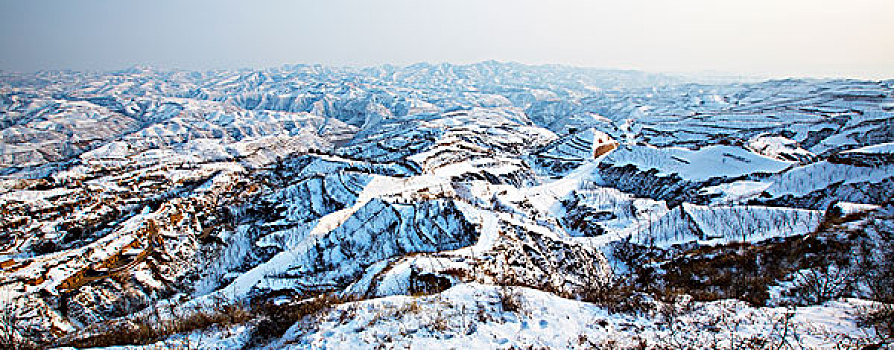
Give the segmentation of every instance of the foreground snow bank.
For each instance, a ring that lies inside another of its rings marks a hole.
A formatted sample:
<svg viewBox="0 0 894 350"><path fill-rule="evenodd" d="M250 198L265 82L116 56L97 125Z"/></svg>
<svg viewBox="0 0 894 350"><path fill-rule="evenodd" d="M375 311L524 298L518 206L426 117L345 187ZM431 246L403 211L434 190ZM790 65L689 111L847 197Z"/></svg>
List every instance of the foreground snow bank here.
<svg viewBox="0 0 894 350"><path fill-rule="evenodd" d="M754 308L741 301L729 300L706 303L682 301L673 306L658 306L656 310L675 310L674 312L658 311L640 315L612 314L595 304L562 298L542 291L517 287L507 288L476 284L462 284L437 295L422 297L397 296L346 304L320 318L318 324L299 323L292 327L281 341L271 345L271 348L303 349L307 348L350 349L375 348L377 344L388 344L395 348L509 348L517 347L582 348L610 344L622 348L644 342L653 346L682 346L689 344L697 348L736 347L736 343L758 336L770 342L798 342L812 348L836 343L840 334L863 334L850 315L858 307L866 303L858 300L841 300L818 306L794 309L776 308ZM519 310L507 311L506 298L517 300Z"/></svg>
<svg viewBox="0 0 894 350"><path fill-rule="evenodd" d="M456 286L439 294L421 297L394 296L342 304L319 315L308 316L291 327L281 339L275 339L263 347L269 349L374 349L384 344L389 348L500 348L552 348L587 349L595 347L630 348L643 345L647 348L740 348L756 338L769 344L798 344L800 348L824 349L872 336L872 331L859 326L853 318L854 312L869 303L858 299L844 299L817 306L794 308L756 308L736 299L711 302L696 302L684 297L671 305L652 301L652 309L635 315L610 313L598 305L564 298L537 290L519 287L503 287L470 283ZM250 340L253 327L251 323L223 329L215 329L174 336L166 340L143 346L115 346L101 349L150 349L180 347L195 349L223 349L244 347Z"/></svg>

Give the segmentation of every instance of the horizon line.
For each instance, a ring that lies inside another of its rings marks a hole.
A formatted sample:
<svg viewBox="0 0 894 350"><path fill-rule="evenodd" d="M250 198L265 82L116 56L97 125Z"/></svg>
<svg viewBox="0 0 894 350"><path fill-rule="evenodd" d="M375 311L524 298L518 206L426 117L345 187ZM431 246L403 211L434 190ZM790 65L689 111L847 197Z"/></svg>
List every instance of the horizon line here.
<svg viewBox="0 0 894 350"><path fill-rule="evenodd" d="M543 63L527 63L513 60L486 59L477 61L464 63L445 61L419 61L404 64L396 63L356 64L329 64L318 62L298 62L267 65L246 65L235 67L201 68L190 68L162 63L154 63L138 62L117 68L88 68L84 69L74 68L48 68L32 70L19 70L0 68L0 74L7 75L36 75L42 73L55 73L59 72L78 73L108 74L119 73L134 69L147 70L161 73L184 72L196 72L200 73L237 71L265 71L297 66L319 67L338 70L360 70L385 67L402 68L408 68L421 65L466 67L491 63L503 65L514 65L539 68L558 67L586 70L639 73L663 76L670 78L720 78L761 81L788 80L792 79L805 80L851 80L880 82L894 80L894 76L883 78L876 78L858 77L851 75L831 75L827 74L815 75L791 73L785 74L737 72L713 69L697 70L655 70L624 67L590 66L557 62Z"/></svg>

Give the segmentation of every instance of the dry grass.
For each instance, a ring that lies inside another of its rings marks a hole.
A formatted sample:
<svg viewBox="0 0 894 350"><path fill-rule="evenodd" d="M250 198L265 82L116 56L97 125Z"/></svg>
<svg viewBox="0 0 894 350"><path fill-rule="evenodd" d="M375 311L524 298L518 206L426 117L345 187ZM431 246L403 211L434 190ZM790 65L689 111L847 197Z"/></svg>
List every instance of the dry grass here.
<svg viewBox="0 0 894 350"><path fill-rule="evenodd" d="M168 319L154 315L138 317L101 326L102 330L91 332L85 336L63 341L56 345L65 346L72 346L80 348L91 347L103 347L119 345L139 345L150 344L177 334L183 334L198 330L202 330L217 326L226 327L247 322L255 316L248 310L238 305L220 305L211 310L196 310Z"/></svg>
<svg viewBox="0 0 894 350"><path fill-rule="evenodd" d="M631 273L625 276L625 283L631 288L653 294L659 299L682 293L688 294L700 301L709 301L732 298L743 300L757 306L765 305L769 295L768 287L776 281L784 279L800 270L822 266L838 266L844 271L850 267L851 243L809 235L791 237L759 244L733 243L708 247L703 246L681 251L668 252L657 250L649 252L647 247L620 245L615 247L615 256L631 269ZM655 273L656 267L664 273Z"/></svg>
<svg viewBox="0 0 894 350"><path fill-rule="evenodd" d="M107 324L85 336L60 341L56 346L91 347L102 347L120 345L139 345L150 344L177 334L184 334L217 326L226 327L251 321L256 323L249 345L259 345L282 336L288 328L307 317L316 316L336 305L351 301L333 294L324 294L292 304L279 305L269 302L250 308L239 305L220 305L211 310L197 310L185 313L172 318L159 317L157 312L152 315L125 320Z"/></svg>
<svg viewBox="0 0 894 350"><path fill-rule="evenodd" d="M309 321L307 317L316 317L335 306L356 300L357 299L342 296L332 293L326 293L292 304L279 305L268 303L260 306L255 309L260 317L257 326L254 331L249 342L249 346L254 346L261 345L272 339L280 338L288 329L300 321ZM305 324L313 325L317 324L316 319L311 322Z"/></svg>

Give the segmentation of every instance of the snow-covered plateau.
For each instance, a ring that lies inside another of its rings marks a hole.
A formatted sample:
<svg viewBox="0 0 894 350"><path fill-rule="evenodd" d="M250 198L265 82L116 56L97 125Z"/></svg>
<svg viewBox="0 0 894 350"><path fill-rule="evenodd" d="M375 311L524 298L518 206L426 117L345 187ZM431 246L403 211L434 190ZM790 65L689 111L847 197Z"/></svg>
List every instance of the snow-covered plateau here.
<svg viewBox="0 0 894 350"><path fill-rule="evenodd" d="M115 72L46 71L30 74L0 72L0 348L207 349L376 349L380 348L611 349L894 349L894 81L788 80L707 84L684 77L560 66L533 66L489 61L470 65L428 64L353 69L298 64L273 69L194 72L137 67Z"/></svg>

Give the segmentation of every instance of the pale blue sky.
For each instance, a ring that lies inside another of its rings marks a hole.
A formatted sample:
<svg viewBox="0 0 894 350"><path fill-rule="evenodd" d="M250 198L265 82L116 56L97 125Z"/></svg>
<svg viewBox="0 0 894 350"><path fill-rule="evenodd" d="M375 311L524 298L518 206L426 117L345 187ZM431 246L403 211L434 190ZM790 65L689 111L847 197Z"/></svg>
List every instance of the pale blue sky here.
<svg viewBox="0 0 894 350"><path fill-rule="evenodd" d="M491 59L535 64L552 63L679 73L706 71L768 76L840 76L894 79L894 0L620 0L608 1L564 0L542 1L514 0L405 0L357 1L335 0L303 1L265 0L246 1L0 0L0 69L22 71L63 68L110 70L141 63L168 68L199 69L277 66L288 63L364 66L387 63L402 65L421 61L467 63Z"/></svg>

